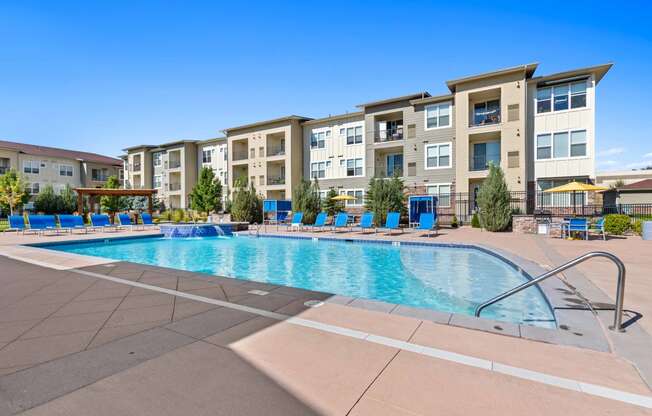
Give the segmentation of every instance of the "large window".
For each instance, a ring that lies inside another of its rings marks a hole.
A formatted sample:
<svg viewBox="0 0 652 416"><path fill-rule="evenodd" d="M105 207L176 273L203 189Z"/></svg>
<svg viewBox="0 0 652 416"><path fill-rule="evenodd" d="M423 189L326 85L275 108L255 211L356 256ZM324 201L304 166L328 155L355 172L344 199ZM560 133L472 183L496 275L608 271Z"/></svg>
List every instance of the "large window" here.
<svg viewBox="0 0 652 416"><path fill-rule="evenodd" d="M426 145L425 152L425 169L451 168L451 143L443 143L441 144L434 144Z"/></svg>
<svg viewBox="0 0 652 416"><path fill-rule="evenodd" d="M310 177L314 179L315 178L316 178L320 179L325 177L326 162L314 162L316 163L311 163L311 168Z"/></svg>
<svg viewBox="0 0 652 416"><path fill-rule="evenodd" d="M546 193L542 192L548 189L564 185L572 181L584 182L586 180L571 178L567 179L559 179L553 180L541 179L537 181L537 186L538 190L537 195L537 201L540 206L549 206L562 207L581 206L585 204L587 196L585 192Z"/></svg>
<svg viewBox="0 0 652 416"><path fill-rule="evenodd" d="M153 179L153 187L157 189L163 188L162 187L162 176L160 175L155 175Z"/></svg>
<svg viewBox="0 0 652 416"><path fill-rule="evenodd" d="M31 183L26 186L26 188L32 196L33 195L38 194L40 191L40 184L38 183Z"/></svg>
<svg viewBox="0 0 652 416"><path fill-rule="evenodd" d="M347 159L346 161L346 165L347 171L346 176L363 176L363 161L362 157L357 159Z"/></svg>
<svg viewBox="0 0 652 416"><path fill-rule="evenodd" d="M488 168L491 163L496 165L500 165L501 159L501 147L499 141L491 141L493 142L477 143L473 144L473 157L472 170L476 171L489 169Z"/></svg>
<svg viewBox="0 0 652 416"><path fill-rule="evenodd" d="M553 111L562 111L570 109L586 107L586 94L587 84L585 80L580 82L570 83L547 87L537 88L537 113L545 113Z"/></svg>
<svg viewBox="0 0 652 416"><path fill-rule="evenodd" d="M450 207L451 183L445 184L431 184L427 186L427 193L431 195L436 195L438 198L438 206L443 207Z"/></svg>
<svg viewBox="0 0 652 416"><path fill-rule="evenodd" d="M346 144L348 145L355 144L359 144L363 142L362 129L362 126L348 128L346 128Z"/></svg>
<svg viewBox="0 0 652 416"><path fill-rule="evenodd" d="M73 176L73 167L69 165L59 165L59 172L60 176L64 176L71 177Z"/></svg>
<svg viewBox="0 0 652 416"><path fill-rule="evenodd" d="M448 103L443 103L430 105L425 107L425 118L426 130L431 129L446 127L450 127L451 123L450 110L450 103L446 102Z"/></svg>
<svg viewBox="0 0 652 416"><path fill-rule="evenodd" d="M93 181L106 181L108 178L108 169L104 168L100 169L94 167L91 171Z"/></svg>
<svg viewBox="0 0 652 416"><path fill-rule="evenodd" d="M40 161L31 160L27 160L23 162L23 168L24 173L39 174L40 170Z"/></svg>
<svg viewBox="0 0 652 416"><path fill-rule="evenodd" d="M364 190L360 189L353 190L339 190L340 195L346 195L356 198L353 200L349 200L345 201L345 206L362 206L364 203Z"/></svg>
<svg viewBox="0 0 652 416"><path fill-rule="evenodd" d="M156 168L157 167L161 166L162 162L162 152L156 152L152 154L153 164Z"/></svg>
<svg viewBox="0 0 652 416"><path fill-rule="evenodd" d="M482 125L500 123L500 100L491 100L486 102L478 103L474 104L474 116L473 125Z"/></svg>
<svg viewBox="0 0 652 416"><path fill-rule="evenodd" d="M206 149L208 150L202 150L202 163L207 164L212 162L212 155L213 151L210 149Z"/></svg>
<svg viewBox="0 0 652 416"><path fill-rule="evenodd" d="M585 157L587 156L587 141L586 130L577 130L575 131L569 131L541 134L537 135L537 140L536 144L537 152L537 160L558 159Z"/></svg>
<svg viewBox="0 0 652 416"><path fill-rule="evenodd" d="M312 133L311 138L311 148L324 148L325 146L325 139L330 136L330 130L327 130L327 131L315 133Z"/></svg>

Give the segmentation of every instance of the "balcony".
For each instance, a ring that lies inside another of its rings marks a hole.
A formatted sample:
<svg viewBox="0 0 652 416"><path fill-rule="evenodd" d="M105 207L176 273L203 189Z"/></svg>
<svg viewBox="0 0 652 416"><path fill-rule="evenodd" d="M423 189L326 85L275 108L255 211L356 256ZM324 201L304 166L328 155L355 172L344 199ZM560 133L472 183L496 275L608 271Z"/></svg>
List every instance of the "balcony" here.
<svg viewBox="0 0 652 416"><path fill-rule="evenodd" d="M248 158L248 152L246 151L234 151L233 154L233 161L247 160Z"/></svg>
<svg viewBox="0 0 652 416"><path fill-rule="evenodd" d="M170 160L168 163L168 168L171 169L181 168L181 164L180 160Z"/></svg>
<svg viewBox="0 0 652 416"><path fill-rule="evenodd" d="M490 125L498 124L501 122L500 99L491 100L473 103L473 113L470 122L471 127L485 126Z"/></svg>
<svg viewBox="0 0 652 416"><path fill-rule="evenodd" d="M177 191L181 190L181 183L170 183L169 186L169 191Z"/></svg>
<svg viewBox="0 0 652 416"><path fill-rule="evenodd" d="M141 171L141 163L134 163L132 166L133 170L132 168L133 171L137 172Z"/></svg>
<svg viewBox="0 0 652 416"><path fill-rule="evenodd" d="M276 146L274 147L269 147L268 146L266 155L269 157L274 156L283 156L286 154L285 150L285 146Z"/></svg>
<svg viewBox="0 0 652 416"><path fill-rule="evenodd" d="M267 185L285 185L286 180L285 177L268 177L267 180Z"/></svg>
<svg viewBox="0 0 652 416"><path fill-rule="evenodd" d="M374 177L379 178L393 178L394 176L401 177L403 176L403 169L401 168L395 168L391 174L388 173L387 168L383 167L376 167L374 170Z"/></svg>
<svg viewBox="0 0 652 416"><path fill-rule="evenodd" d="M402 126L383 130L379 130L374 132L374 142L377 143L391 142L394 141L403 140L403 127Z"/></svg>

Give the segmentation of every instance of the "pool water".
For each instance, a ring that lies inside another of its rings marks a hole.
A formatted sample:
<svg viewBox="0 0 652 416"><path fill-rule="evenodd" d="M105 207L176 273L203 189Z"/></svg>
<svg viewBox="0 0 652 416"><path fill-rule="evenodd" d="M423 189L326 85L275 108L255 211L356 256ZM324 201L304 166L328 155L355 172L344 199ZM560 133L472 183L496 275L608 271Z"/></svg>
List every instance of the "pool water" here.
<svg viewBox="0 0 652 416"><path fill-rule="evenodd" d="M525 276L508 263L493 255L479 249L463 247L400 245L308 239L235 236L188 239L143 238L55 245L47 248L68 252L211 274L369 299L421 308L472 315L478 304L527 280ZM537 287L531 287L484 310L482 317L546 327L555 327L554 317L546 300Z"/></svg>

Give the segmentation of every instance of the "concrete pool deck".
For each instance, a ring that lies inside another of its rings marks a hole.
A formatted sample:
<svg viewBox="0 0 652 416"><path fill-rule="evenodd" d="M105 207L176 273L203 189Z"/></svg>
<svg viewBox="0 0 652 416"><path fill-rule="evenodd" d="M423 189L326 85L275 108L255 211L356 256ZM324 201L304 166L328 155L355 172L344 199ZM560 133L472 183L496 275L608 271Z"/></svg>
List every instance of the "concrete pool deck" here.
<svg viewBox="0 0 652 416"><path fill-rule="evenodd" d="M571 410L581 414L650 414L651 392L635 367L618 351L618 340L609 339L609 352L533 341L433 322L429 320L328 303L314 309L303 304L308 300L328 299L331 295L155 267L70 255L17 244L80 238L16 236L0 234L0 285L0 414L13 414L29 409L25 414L382 414L546 414ZM648 276L652 261L642 255L650 247L639 239L582 242L545 239L535 236L484 233L471 229L459 229L428 239L433 241L483 244L550 266L590 250L603 249L621 256L629 269L625 308L643 314L622 337L650 327L645 308L650 308L652 293ZM581 275L565 275L574 284L603 291L604 301L615 291L614 272L598 261L580 266ZM423 239L416 234L393 235L397 239ZM139 235L143 233L129 232L114 236Z"/></svg>

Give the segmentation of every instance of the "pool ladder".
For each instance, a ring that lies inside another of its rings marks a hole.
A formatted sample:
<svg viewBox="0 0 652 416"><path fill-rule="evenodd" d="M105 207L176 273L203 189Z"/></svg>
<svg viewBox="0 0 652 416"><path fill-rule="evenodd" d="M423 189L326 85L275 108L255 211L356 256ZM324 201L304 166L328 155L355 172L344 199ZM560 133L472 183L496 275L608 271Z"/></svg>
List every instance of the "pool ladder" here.
<svg viewBox="0 0 652 416"><path fill-rule="evenodd" d="M626 271L623 263L619 258L612 254L606 252L597 251L587 253L555 268L525 283L515 287L495 297L480 304L475 310L475 316L479 317L483 309L542 281L561 272L577 265L589 259L596 257L601 257L609 259L617 266L618 270L616 300L614 322L610 329L621 332L623 332L622 323L623 307L624 291Z"/></svg>

